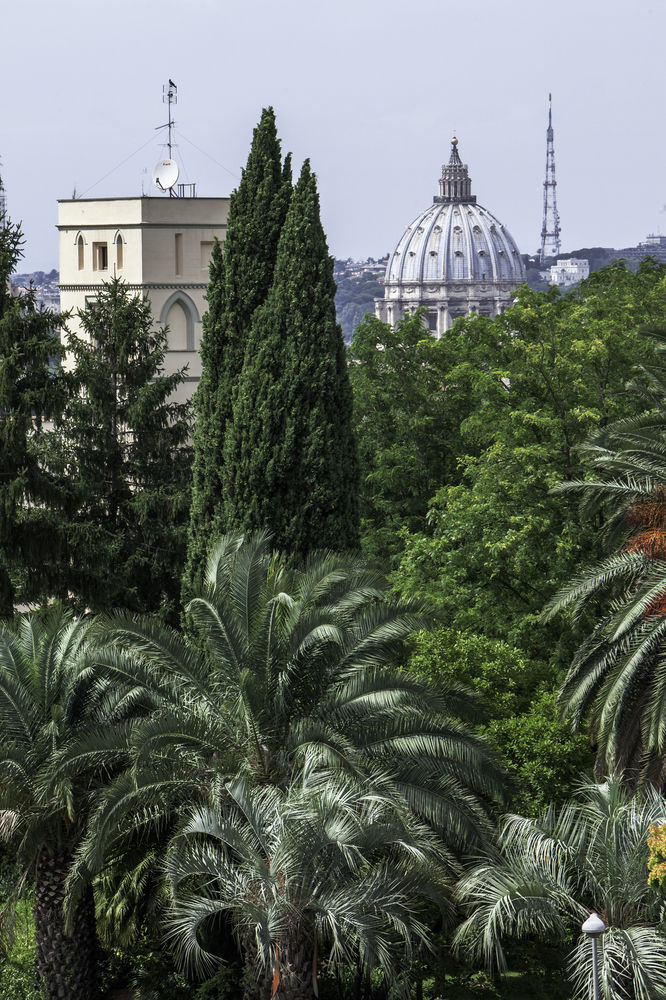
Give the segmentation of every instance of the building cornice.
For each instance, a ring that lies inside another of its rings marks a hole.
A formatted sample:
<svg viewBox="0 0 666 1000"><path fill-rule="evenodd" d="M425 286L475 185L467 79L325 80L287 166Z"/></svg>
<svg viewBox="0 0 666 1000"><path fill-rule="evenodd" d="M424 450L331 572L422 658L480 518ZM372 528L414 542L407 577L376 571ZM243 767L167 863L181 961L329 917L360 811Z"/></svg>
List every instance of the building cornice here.
<svg viewBox="0 0 666 1000"><path fill-rule="evenodd" d="M203 222L197 223L165 222L144 222L120 223L116 221L112 223L92 224L59 224L55 227L61 232L98 231L107 229L115 231L137 229L145 230L158 229L173 229L180 230L193 229L226 230L227 222Z"/></svg>
<svg viewBox="0 0 666 1000"><path fill-rule="evenodd" d="M165 283L142 283L140 284L123 282L123 287L131 291L167 290L171 289L176 290L188 289L199 290L205 290L207 287L207 283L185 283L181 282ZM58 284L60 291L75 292L98 291L106 284L103 280L96 284Z"/></svg>

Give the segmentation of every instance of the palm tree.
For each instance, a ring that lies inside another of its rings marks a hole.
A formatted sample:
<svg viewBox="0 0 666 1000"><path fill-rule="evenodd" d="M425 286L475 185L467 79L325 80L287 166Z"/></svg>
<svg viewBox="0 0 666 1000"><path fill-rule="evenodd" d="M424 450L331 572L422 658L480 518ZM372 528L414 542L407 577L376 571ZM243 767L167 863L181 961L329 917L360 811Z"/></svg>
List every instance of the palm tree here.
<svg viewBox="0 0 666 1000"><path fill-rule="evenodd" d="M104 716L104 688L95 684L86 659L91 635L91 623L76 620L58 605L44 612L18 616L14 624L0 625L0 832L15 850L20 863L34 872L36 964L41 993L48 998L70 997L74 1000L93 1000L96 996L96 941L94 909L90 890L84 893L72 913L69 926L65 926L63 912L65 884L76 848L82 840L96 782L94 773L73 772L68 776L57 775L60 758Z"/></svg>
<svg viewBox="0 0 666 1000"><path fill-rule="evenodd" d="M604 1000L655 1000L666 993L666 935L660 925L663 901L658 890L648 885L647 872L649 827L666 820L666 801L653 789L631 793L616 774L601 784L582 784L575 799L557 812L551 808L536 820L511 815L504 818L498 850L480 862L459 882L459 898L469 914L454 938L456 947L492 970L506 970L505 941L510 938L534 938L563 941L572 933L578 937L569 961L576 997L592 996L591 944L579 929L591 910L599 912L608 927L601 944L600 979Z"/></svg>
<svg viewBox="0 0 666 1000"><path fill-rule="evenodd" d="M403 944L409 957L412 944L427 941L427 929L422 919L422 900L429 899L451 916L446 884L452 870L439 841L431 831L393 801L376 794L364 794L348 781L324 782L305 776L286 791L273 786L252 787L244 777L228 784L226 797L217 810L203 805L194 811L170 846L166 869L175 895L169 934L187 964L204 968L208 957L198 942L229 916L246 955L244 1000L267 1000L275 990L280 1000L311 1000L316 984L318 950L325 946L332 961L360 959L366 967L380 966L389 982L396 974L396 944Z"/></svg>
<svg viewBox="0 0 666 1000"><path fill-rule="evenodd" d="M487 843L491 828L486 805L502 791L502 777L495 756L468 724L474 708L466 692L453 684L435 691L396 667L405 637L426 624L421 610L386 597L386 580L360 558L330 554L311 556L302 567L293 567L285 557L272 552L265 534L245 539L238 535L224 537L212 550L203 589L187 607L193 636L184 637L155 620L118 615L106 622L106 645L96 653L96 667L113 686L145 691L156 710L134 723L130 736L131 770L111 783L94 817L69 888L76 901L89 871L97 871L138 842L155 847L169 838L194 802L218 812L230 805L229 784L242 778L252 787L291 796L295 785L350 783L360 795L374 789L438 833L451 866L461 851ZM88 753L99 755L101 742L70 757L69 767L79 770Z"/></svg>
<svg viewBox="0 0 666 1000"><path fill-rule="evenodd" d="M547 618L570 606L578 623L591 613L598 619L591 632L577 652L560 693L564 706L577 724L586 717L599 748L598 774L611 764L631 778L641 772L656 784L663 784L663 759L666 749L666 336L662 330L647 330L656 343L656 364L639 366L641 378L628 387L646 409L638 416L618 421L594 435L583 447L596 476L590 479L560 484L559 491L580 492L583 517L598 516L602 522L601 538L614 552L598 564L586 568L557 593L546 609Z"/></svg>

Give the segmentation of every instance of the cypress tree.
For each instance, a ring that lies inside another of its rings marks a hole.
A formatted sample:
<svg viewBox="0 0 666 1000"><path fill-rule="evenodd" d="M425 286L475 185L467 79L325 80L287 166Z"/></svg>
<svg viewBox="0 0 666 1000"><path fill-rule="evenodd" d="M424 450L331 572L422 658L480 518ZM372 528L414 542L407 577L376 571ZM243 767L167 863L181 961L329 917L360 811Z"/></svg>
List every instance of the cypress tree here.
<svg viewBox="0 0 666 1000"><path fill-rule="evenodd" d="M222 463L225 429L231 417L232 391L241 370L253 314L266 297L272 283L279 236L284 222L292 187L290 156L282 163L273 108L264 109L254 133L248 160L238 187L231 195L224 252L217 243L213 251L207 295L208 310L204 317L201 349L202 375L194 400L195 418L193 486L186 567L183 578L183 597L187 599L194 585L201 577L211 536L223 523L220 471Z"/></svg>
<svg viewBox="0 0 666 1000"><path fill-rule="evenodd" d="M227 434L223 475L227 529L270 530L276 546L300 557L317 548L347 549L358 545L358 463L352 425L352 398L342 333L336 319L333 268L321 222L316 180L307 160L294 190L279 244L273 286L265 303L255 314L242 372L234 394L233 419Z"/></svg>

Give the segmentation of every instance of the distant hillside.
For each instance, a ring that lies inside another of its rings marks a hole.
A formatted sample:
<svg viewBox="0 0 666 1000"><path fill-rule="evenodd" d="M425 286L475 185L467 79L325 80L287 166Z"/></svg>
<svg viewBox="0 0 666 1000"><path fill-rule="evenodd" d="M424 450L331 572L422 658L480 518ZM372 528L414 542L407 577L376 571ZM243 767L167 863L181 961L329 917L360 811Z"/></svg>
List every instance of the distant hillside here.
<svg viewBox="0 0 666 1000"><path fill-rule="evenodd" d="M37 303L55 311L59 311L60 305L60 294L58 285L59 273L55 268L48 272L38 271L27 273L15 274L11 275L11 284L16 288L28 288L31 284L35 287Z"/></svg>
<svg viewBox="0 0 666 1000"><path fill-rule="evenodd" d="M376 261L371 258L364 262L344 261L336 260L334 275L337 286L335 301L338 321L342 328L345 341L350 343L354 329L359 325L366 313L374 314L374 299L384 295L383 278L385 267L385 260Z"/></svg>

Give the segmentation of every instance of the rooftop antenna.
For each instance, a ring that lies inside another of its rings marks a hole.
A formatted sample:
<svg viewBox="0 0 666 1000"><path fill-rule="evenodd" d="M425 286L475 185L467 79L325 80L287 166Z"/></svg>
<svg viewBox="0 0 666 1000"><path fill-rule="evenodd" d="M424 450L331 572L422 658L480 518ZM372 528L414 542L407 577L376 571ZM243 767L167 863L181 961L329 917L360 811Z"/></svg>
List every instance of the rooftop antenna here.
<svg viewBox="0 0 666 1000"><path fill-rule="evenodd" d="M547 257L557 257L561 249L559 213L557 209L554 148L554 131L552 125L552 96L549 92L549 109L547 135L546 168L546 175L544 183L543 217L541 235L540 265L543 265Z"/></svg>
<svg viewBox="0 0 666 1000"><path fill-rule="evenodd" d="M177 104L177 86L170 78L168 84L163 86L163 103L168 103L168 141L169 159L172 159L172 130L175 124L172 117L172 105Z"/></svg>
<svg viewBox="0 0 666 1000"><path fill-rule="evenodd" d="M159 162L155 167L153 173L153 181L160 190L169 192L169 197L178 197L173 189L178 179L179 172L178 167L172 157L173 141L172 133L175 123L172 116L172 105L177 104L177 86L170 78L167 84L163 86L163 103L168 103L168 123L158 126L156 130L168 128L167 136L168 158Z"/></svg>

